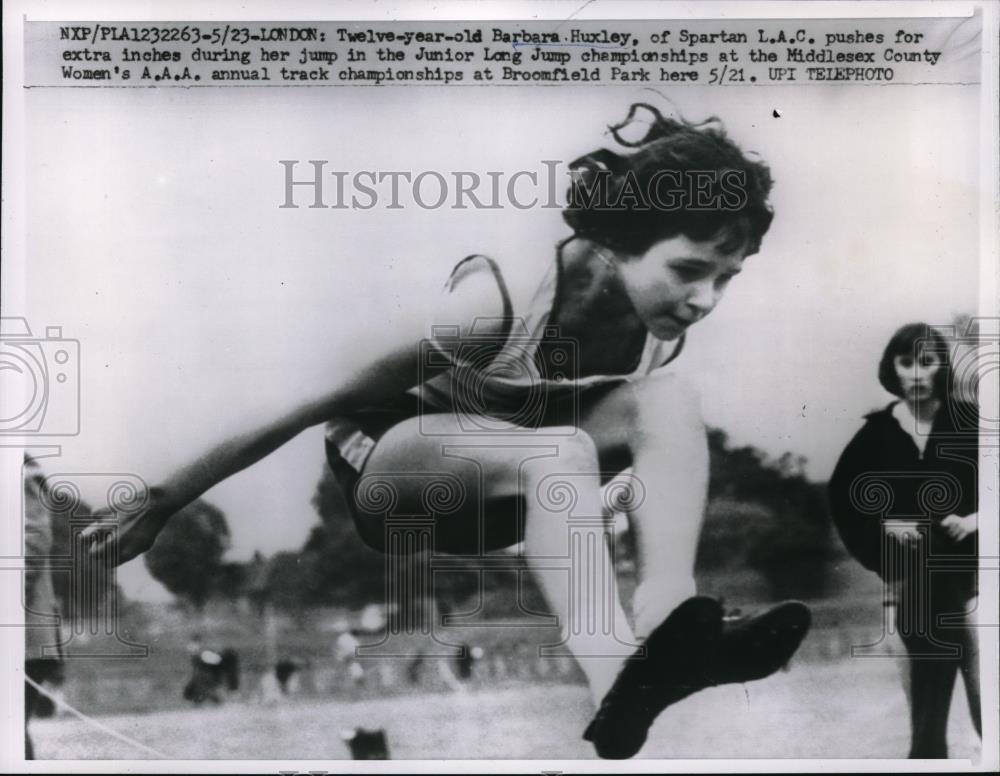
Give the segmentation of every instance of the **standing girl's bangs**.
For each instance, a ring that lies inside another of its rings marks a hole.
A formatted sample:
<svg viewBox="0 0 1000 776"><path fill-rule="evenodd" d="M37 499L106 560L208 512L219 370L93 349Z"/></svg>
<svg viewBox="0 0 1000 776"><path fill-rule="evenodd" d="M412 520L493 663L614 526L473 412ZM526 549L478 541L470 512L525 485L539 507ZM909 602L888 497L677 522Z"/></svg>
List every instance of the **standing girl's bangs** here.
<svg viewBox="0 0 1000 776"><path fill-rule="evenodd" d="M879 382L889 393L901 397L902 389L895 371L895 358L899 356L911 356L918 359L923 352L931 352L939 356L942 360L941 368L935 378L935 394L940 398L944 398L948 393L951 386L951 359L947 340L935 329L927 323L910 323L899 328L894 334L885 348L879 365L878 376Z"/></svg>

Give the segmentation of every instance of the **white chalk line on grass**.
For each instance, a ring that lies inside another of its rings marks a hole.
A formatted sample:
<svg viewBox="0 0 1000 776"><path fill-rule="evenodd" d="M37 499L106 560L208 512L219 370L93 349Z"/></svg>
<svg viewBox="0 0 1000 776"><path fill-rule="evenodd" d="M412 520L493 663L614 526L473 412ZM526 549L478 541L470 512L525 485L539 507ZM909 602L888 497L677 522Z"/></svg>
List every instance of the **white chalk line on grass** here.
<svg viewBox="0 0 1000 776"><path fill-rule="evenodd" d="M78 718L85 723L123 742L153 755L158 758L167 760L176 759L137 741L107 726L73 707L64 700L58 697L30 678L25 676L25 682L50 699L59 706Z"/></svg>

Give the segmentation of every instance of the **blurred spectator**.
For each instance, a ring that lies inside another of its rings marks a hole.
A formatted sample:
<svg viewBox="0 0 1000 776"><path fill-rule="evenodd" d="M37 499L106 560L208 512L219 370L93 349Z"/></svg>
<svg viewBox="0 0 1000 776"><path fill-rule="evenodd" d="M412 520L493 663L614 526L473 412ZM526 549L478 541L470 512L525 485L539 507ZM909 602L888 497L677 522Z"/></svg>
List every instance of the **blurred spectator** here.
<svg viewBox="0 0 1000 776"><path fill-rule="evenodd" d="M25 552L24 597L26 633L25 638L25 676L37 684L51 688L62 684L65 677L62 655L61 608L53 585L51 563L53 536L52 516L44 505L44 477L36 461L29 456L25 456L24 473L24 532ZM34 717L51 716L55 710L53 701L30 684L25 682L25 759L34 759L34 748L28 732L29 721Z"/></svg>
<svg viewBox="0 0 1000 776"><path fill-rule="evenodd" d="M206 701L217 704L222 702L227 692L235 692L239 687L239 663L238 654L232 649L226 649L219 652L209 649L198 649L200 643L197 639L188 646L191 651L192 675L183 691L183 698L199 705Z"/></svg>
<svg viewBox="0 0 1000 776"><path fill-rule="evenodd" d="M390 759L387 742L387 737L384 729L370 730L362 728L355 728L342 732L341 737L347 743L352 755L352 759L359 760L373 759L380 760L386 760Z"/></svg>
<svg viewBox="0 0 1000 776"><path fill-rule="evenodd" d="M357 648L362 645L353 630L348 630L341 633L335 641L334 651L337 662L345 668L347 679L351 687L357 687L364 684L365 678L364 669L357 657Z"/></svg>
<svg viewBox="0 0 1000 776"><path fill-rule="evenodd" d="M296 695L300 689L300 682L303 670L307 667L307 661L299 658L290 658L286 657L276 662L274 671L280 692L283 696Z"/></svg>
<svg viewBox="0 0 1000 776"><path fill-rule="evenodd" d="M422 679L424 664L424 656L419 653L410 659L407 665L406 671L409 684L415 686L419 685Z"/></svg>
<svg viewBox="0 0 1000 776"><path fill-rule="evenodd" d="M472 647L466 643L461 644L462 651L455 659L455 667L457 678L463 681L471 680L475 663L483 657L483 650L479 647Z"/></svg>

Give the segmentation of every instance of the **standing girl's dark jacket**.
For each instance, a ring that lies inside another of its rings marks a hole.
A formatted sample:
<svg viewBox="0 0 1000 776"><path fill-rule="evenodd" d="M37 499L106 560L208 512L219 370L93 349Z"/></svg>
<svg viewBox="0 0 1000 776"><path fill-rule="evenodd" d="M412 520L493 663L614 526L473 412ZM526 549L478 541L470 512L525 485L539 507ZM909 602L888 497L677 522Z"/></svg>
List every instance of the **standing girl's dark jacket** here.
<svg viewBox="0 0 1000 776"><path fill-rule="evenodd" d="M959 542L950 537L940 523L951 514L963 517L977 511L977 469L978 423L976 409L969 404L945 403L937 410L923 453L892 412L895 404L867 416L866 423L843 452L830 483L830 497L835 523L850 553L892 585L896 630L909 657L908 692L911 717L911 758L947 758L947 733L949 710L957 672L961 670L974 726L981 735L977 639L975 622L977 530ZM927 521L929 528L904 532L905 539L883 530L883 520Z"/></svg>
<svg viewBox="0 0 1000 776"><path fill-rule="evenodd" d="M963 587L975 584L974 572L977 532L958 542L951 539L939 524L950 514L965 516L977 511L978 418L976 405L962 402L945 403L937 413L922 455L912 437L900 425L893 413L894 402L884 409L867 415L865 423L843 452L830 480L829 493L834 522L848 550L861 563L884 578L893 571L882 567L882 520L930 519L928 558L949 556L960 566L967 562L970 572L953 581Z"/></svg>

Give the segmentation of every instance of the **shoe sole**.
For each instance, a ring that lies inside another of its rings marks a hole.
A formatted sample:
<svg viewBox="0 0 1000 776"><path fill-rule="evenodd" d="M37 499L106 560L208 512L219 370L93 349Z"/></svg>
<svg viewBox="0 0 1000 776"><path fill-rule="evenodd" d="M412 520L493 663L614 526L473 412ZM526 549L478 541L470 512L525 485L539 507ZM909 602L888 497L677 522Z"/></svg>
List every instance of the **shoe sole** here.
<svg viewBox="0 0 1000 776"><path fill-rule="evenodd" d="M652 632L645 643L646 653L644 659L634 656L625 663L597 714L584 733L584 739L592 742L599 756L604 759L627 759L637 754L647 739L648 729L664 709L705 686L703 680L691 681L697 675L694 671L684 672L684 662L693 664L701 653L715 644L722 630L722 606L713 599L698 597L686 600Z"/></svg>

